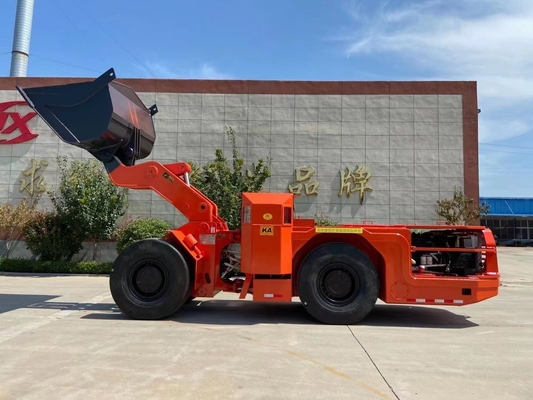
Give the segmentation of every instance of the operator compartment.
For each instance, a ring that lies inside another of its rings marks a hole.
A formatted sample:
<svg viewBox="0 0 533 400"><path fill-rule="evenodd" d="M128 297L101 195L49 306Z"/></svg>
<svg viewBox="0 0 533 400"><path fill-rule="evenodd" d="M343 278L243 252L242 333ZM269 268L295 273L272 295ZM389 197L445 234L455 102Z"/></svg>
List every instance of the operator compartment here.
<svg viewBox="0 0 533 400"><path fill-rule="evenodd" d="M137 159L146 158L152 151L156 136L152 117L158 112L155 104L148 110L134 90L129 87L113 81L115 77L114 69L111 69L93 81L23 89L17 86L17 89L31 108L39 115L62 141L86 150L102 162L110 162L115 156L125 165L133 165Z"/></svg>
<svg viewBox="0 0 533 400"><path fill-rule="evenodd" d="M285 193L242 193L242 216L241 229L242 233L241 246L241 271L248 274L259 275L279 275L292 274L292 231L293 209L293 195Z"/></svg>

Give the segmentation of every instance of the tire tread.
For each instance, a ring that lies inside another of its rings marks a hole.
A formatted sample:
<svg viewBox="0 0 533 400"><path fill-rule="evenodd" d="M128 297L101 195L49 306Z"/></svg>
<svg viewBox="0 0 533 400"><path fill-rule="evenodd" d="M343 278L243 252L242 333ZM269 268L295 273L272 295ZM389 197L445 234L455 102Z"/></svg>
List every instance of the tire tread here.
<svg viewBox="0 0 533 400"><path fill-rule="evenodd" d="M346 325L358 323L368 315L376 303L379 293L379 277L375 267L369 257L361 250L351 245L344 243L331 242L323 245L312 251L303 261L300 267L297 280L298 289L302 303L309 314L320 322L328 324L341 324ZM360 292L356 299L349 305L341 307L332 306L323 300L314 288L319 270L325 265L337 261L341 261L349 265L352 270L358 275L360 282Z"/></svg>

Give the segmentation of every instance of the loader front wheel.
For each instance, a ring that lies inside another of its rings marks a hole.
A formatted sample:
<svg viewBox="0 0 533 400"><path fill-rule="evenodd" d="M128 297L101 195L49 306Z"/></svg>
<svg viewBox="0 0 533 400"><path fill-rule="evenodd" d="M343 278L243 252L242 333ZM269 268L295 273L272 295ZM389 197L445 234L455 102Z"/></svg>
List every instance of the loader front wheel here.
<svg viewBox="0 0 533 400"><path fill-rule="evenodd" d="M132 244L119 254L114 263L110 278L110 290L113 298L119 309L131 318L145 320L152 320L165 318L171 315L181 307L190 296L191 288L191 270L184 257L172 244L160 239L145 239Z"/></svg>
<svg viewBox="0 0 533 400"><path fill-rule="evenodd" d="M298 275L298 288L300 299L310 315L322 323L331 324L354 324L365 318L375 305L379 294L379 278L376 270L371 260L361 251L355 247L344 243L329 243L319 247L308 255L301 266Z"/></svg>

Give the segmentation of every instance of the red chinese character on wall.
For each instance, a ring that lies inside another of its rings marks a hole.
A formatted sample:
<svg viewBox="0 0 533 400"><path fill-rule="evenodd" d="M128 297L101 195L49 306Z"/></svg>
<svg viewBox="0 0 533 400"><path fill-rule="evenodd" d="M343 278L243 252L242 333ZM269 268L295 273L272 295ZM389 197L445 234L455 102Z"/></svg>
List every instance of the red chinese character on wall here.
<svg viewBox="0 0 533 400"><path fill-rule="evenodd" d="M0 103L0 145L23 143L31 140L37 137L38 135L33 133L27 125L29 121L38 114L34 112L30 112L24 115L14 111L8 111L18 105L26 105L26 102L22 101L12 101L10 102ZM9 139L3 139L1 135L7 135L18 131L20 134Z"/></svg>

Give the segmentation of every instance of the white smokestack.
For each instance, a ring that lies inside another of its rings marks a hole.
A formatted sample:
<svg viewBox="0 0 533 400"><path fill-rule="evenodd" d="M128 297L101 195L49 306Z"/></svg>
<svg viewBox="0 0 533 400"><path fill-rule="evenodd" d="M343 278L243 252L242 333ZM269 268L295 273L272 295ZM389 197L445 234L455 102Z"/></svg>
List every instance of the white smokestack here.
<svg viewBox="0 0 533 400"><path fill-rule="evenodd" d="M18 0L17 4L15 25L13 43L10 76L15 77L26 77L27 73L29 54L30 42L34 4L34 0Z"/></svg>

